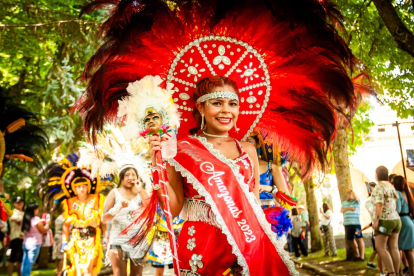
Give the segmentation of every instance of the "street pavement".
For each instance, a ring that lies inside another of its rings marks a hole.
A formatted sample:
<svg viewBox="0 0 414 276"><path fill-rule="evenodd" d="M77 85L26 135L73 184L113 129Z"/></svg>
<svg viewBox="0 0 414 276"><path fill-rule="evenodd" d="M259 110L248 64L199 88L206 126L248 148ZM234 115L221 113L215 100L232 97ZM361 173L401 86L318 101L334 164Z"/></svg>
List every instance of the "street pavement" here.
<svg viewBox="0 0 414 276"><path fill-rule="evenodd" d="M143 276L155 276L155 268L148 264L144 269ZM296 265L296 268L300 275L303 276L314 276L315 274L311 271L300 268L298 267L300 266ZM173 273L173 269L169 269L166 267L165 266L164 275L165 276L175 275Z"/></svg>

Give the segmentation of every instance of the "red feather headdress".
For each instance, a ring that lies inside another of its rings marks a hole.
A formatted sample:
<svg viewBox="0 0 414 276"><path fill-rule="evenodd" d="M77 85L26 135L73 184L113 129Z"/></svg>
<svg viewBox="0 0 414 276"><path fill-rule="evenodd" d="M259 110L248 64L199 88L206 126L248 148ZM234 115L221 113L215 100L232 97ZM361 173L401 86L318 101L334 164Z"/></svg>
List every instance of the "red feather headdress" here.
<svg viewBox="0 0 414 276"><path fill-rule="evenodd" d="M173 83L175 90L173 97L181 112L183 120L178 136L188 135L188 129L194 126L195 122L191 115L195 102L192 96L197 81L202 77L214 75L225 75L236 81L240 92L241 113L237 124L241 131L231 135L240 139L247 138L254 127L258 127L264 135L273 140L302 166L302 173L310 172L318 164L324 165L336 132L337 114L342 113L352 117L359 100L361 90L355 89L350 77L354 59L350 50L333 25L338 25L340 14L329 1L317 0L262 0L214 1L210 0L188 1L114 1L92 1L83 11L88 12L104 7L110 8L110 16L101 28L100 33L105 42L88 62L83 74L83 80L88 82L87 90L74 106L83 115L85 128L94 138L95 132L102 129L104 123L116 119L118 101L129 95L126 89L129 83L150 75L159 75L168 83Z"/></svg>

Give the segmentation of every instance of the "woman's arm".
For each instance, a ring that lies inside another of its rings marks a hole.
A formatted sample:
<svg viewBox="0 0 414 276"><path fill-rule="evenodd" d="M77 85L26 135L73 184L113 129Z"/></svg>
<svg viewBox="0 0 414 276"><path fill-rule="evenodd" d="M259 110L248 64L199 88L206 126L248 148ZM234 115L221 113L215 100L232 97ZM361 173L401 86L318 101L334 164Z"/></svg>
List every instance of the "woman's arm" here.
<svg viewBox="0 0 414 276"><path fill-rule="evenodd" d="M381 202L377 202L375 205L375 216L372 228L375 230L377 230L378 229L379 219L382 212L383 203Z"/></svg>
<svg viewBox="0 0 414 276"><path fill-rule="evenodd" d="M114 190L111 190L107 197L106 197L102 214L102 223L105 224L112 220L114 216L114 215L111 214L107 212L114 207L115 203L115 197Z"/></svg>
<svg viewBox="0 0 414 276"><path fill-rule="evenodd" d="M272 169L273 183L277 188L279 190L282 192L284 192L289 195L290 195L289 191L286 184L285 179L280 169L276 164L272 164Z"/></svg>
<svg viewBox="0 0 414 276"><path fill-rule="evenodd" d="M167 187L170 203L170 207L173 218L174 217L178 216L182 209L184 204L183 178L182 178L181 174L177 172L173 167L168 165L167 167L168 183ZM152 166L156 166L156 160L155 153L159 150L161 150L161 139L157 136L152 136L149 138L150 148L150 153L152 162ZM161 190L157 190L158 195L158 199L162 197ZM159 203L162 209L164 209L163 205L162 200L158 200Z"/></svg>
<svg viewBox="0 0 414 276"><path fill-rule="evenodd" d="M326 219L330 219L332 217L330 216L325 214L327 213L322 213L322 214Z"/></svg>
<svg viewBox="0 0 414 276"><path fill-rule="evenodd" d="M43 224L43 223L40 219L39 224L38 222L36 226L37 228L41 234L46 234L49 229L49 223L51 222L49 222L44 225Z"/></svg>
<svg viewBox="0 0 414 276"><path fill-rule="evenodd" d="M253 145L247 142L240 142L241 146L242 146L244 151L248 154L253 163L253 171L255 180L254 193L258 201L259 199L260 177L259 164L258 158L256 150Z"/></svg>
<svg viewBox="0 0 414 276"><path fill-rule="evenodd" d="M150 198L150 197L145 189L142 188L142 183L140 182L139 181L136 185L137 190L139 195L140 195L142 202L142 206L143 204L144 208L148 205Z"/></svg>
<svg viewBox="0 0 414 276"><path fill-rule="evenodd" d="M401 197L400 195L400 197L396 199L397 205L397 212L400 213L401 211L402 204L401 199L402 201Z"/></svg>

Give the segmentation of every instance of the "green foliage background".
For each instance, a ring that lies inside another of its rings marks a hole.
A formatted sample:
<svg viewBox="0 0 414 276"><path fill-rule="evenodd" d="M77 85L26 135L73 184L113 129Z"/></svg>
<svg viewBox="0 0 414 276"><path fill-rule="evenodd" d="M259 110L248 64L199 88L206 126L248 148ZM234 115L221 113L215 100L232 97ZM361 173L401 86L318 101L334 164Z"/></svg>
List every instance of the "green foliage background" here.
<svg viewBox="0 0 414 276"><path fill-rule="evenodd" d="M39 118L50 138L50 145L48 149L43 155L47 163L53 156L66 155L77 148L77 142L84 137L81 128L82 122L78 114L70 114L69 110L75 99L79 97L83 89L81 83L77 80L81 75L85 63L98 47L96 32L103 18L103 13L95 13L91 16L78 17L81 7L87 2L82 0L54 0L50 1L38 0L17 0L12 1L0 1L0 85L7 90L10 97L21 103L25 104L27 108L39 114ZM34 168L28 164L26 172L17 171L9 167L2 178L6 189L13 198L18 195L23 195L24 190L21 181L24 177L29 177L35 183L39 168ZM34 185L26 192L32 199L36 191Z"/></svg>
<svg viewBox="0 0 414 276"><path fill-rule="evenodd" d="M44 154L46 163L53 157L70 153L77 148L77 142L83 139L81 128L82 122L77 114L70 114L69 110L74 101L80 94L83 88L78 79L87 60L94 52L100 43L97 39L96 32L105 16L105 12L98 12L78 18L80 8L87 0L9 0L0 2L0 85L18 102L26 104L29 109L38 113L41 121L46 126L46 130L50 136L50 147ZM366 0L334 0L344 16L344 25L347 32L346 39L361 63L357 71L367 71L378 88L380 99L397 111L400 117L405 118L414 115L414 74L414 58L396 47L395 42L382 21L372 1ZM353 122L354 143L349 145L350 153L354 152L367 138L372 123L369 119L369 104L361 105ZM23 192L19 185L22 178L28 176L35 184L38 170L27 165L26 173L8 169L3 177L6 189L13 197ZM402 20L410 30L414 31L414 14L412 2L408 0L400 0L393 3ZM27 192L34 195L36 189L33 187Z"/></svg>

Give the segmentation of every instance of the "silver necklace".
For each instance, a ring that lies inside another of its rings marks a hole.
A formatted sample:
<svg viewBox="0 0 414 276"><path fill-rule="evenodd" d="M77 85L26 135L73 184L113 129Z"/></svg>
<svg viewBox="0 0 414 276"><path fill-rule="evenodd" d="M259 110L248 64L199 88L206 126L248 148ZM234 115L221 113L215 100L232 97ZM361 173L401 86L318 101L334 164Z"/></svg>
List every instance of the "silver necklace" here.
<svg viewBox="0 0 414 276"><path fill-rule="evenodd" d="M226 138L230 136L228 135L217 135L206 133L203 129L203 134L209 137L222 138ZM221 145L221 141L219 140L215 143L220 146Z"/></svg>

